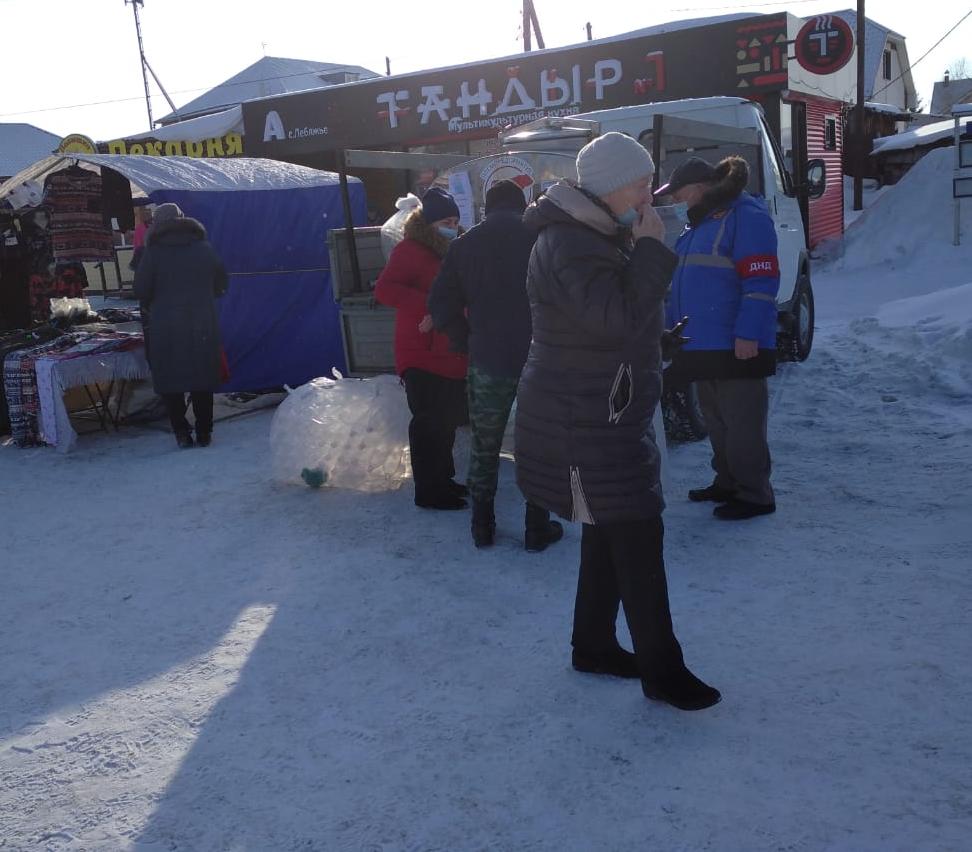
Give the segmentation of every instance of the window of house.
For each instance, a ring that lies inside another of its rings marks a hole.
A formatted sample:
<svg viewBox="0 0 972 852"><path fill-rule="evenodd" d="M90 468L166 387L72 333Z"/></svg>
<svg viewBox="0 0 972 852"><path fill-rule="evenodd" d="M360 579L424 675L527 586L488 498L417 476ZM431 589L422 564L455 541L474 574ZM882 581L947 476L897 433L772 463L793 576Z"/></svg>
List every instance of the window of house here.
<svg viewBox="0 0 972 852"><path fill-rule="evenodd" d="M825 117L824 148L827 150L837 150L837 122L836 117Z"/></svg>
<svg viewBox="0 0 972 852"><path fill-rule="evenodd" d="M891 80L892 76L891 50L885 50L883 54L883 78L886 80Z"/></svg>

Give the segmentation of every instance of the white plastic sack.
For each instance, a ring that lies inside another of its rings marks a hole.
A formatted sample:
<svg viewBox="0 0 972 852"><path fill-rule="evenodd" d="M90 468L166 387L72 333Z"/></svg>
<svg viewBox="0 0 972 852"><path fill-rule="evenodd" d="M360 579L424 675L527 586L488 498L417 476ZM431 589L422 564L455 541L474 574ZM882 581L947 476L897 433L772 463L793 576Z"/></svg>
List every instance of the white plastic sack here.
<svg viewBox="0 0 972 852"><path fill-rule="evenodd" d="M410 416L404 390L396 376L383 375L366 379L318 378L290 392L274 414L270 431L272 471L276 481L313 487L328 486L370 492L397 489L408 474L408 424Z"/></svg>
<svg viewBox="0 0 972 852"><path fill-rule="evenodd" d="M387 262L395 246L404 239L404 227L406 219L412 211L421 207L421 199L409 192L405 197L399 198L396 203L397 212L393 215L382 225L380 238L382 253L386 262Z"/></svg>

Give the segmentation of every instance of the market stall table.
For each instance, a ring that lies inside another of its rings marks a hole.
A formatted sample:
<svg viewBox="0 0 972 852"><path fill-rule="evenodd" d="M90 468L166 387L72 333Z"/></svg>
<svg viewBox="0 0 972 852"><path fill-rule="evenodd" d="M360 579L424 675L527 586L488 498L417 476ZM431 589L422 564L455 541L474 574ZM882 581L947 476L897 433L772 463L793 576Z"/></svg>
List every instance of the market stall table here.
<svg viewBox="0 0 972 852"><path fill-rule="evenodd" d="M104 339L97 336L53 357L41 356L36 364L39 404L39 430L44 442L55 446L59 452L66 453L72 449L77 439L64 399L64 392L75 387L84 387L102 427L107 430L109 424L117 428L125 386L129 380L147 378L150 374L141 335L131 335L126 348L98 351L104 344ZM118 394L114 413L111 408L112 392Z"/></svg>

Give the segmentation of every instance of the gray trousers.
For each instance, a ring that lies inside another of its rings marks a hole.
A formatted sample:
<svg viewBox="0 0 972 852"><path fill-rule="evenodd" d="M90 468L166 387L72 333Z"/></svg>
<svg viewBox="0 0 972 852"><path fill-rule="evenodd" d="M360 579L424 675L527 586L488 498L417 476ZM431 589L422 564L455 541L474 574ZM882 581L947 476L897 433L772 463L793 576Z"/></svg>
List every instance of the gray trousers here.
<svg viewBox="0 0 972 852"><path fill-rule="evenodd" d="M765 505L775 503L775 496L770 482L771 458L767 441L768 393L767 380L757 379L705 380L696 382L700 405L705 419L713 454L711 464L716 476L713 484L719 488L735 492L737 498L748 502Z"/></svg>

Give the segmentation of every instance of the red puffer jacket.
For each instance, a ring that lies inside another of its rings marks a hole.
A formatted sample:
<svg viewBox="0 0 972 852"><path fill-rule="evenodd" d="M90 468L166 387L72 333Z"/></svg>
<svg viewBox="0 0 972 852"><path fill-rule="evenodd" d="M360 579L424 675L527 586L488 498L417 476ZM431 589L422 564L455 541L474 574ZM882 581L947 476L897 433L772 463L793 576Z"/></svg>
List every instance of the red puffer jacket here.
<svg viewBox="0 0 972 852"><path fill-rule="evenodd" d="M422 220L417 211L405 226L406 238L394 248L387 264L376 284L374 293L377 301L396 310L394 347L397 374L402 375L408 368L415 368L448 378L457 379L465 378L467 370L467 356L449 351L448 336L433 331L425 333L419 331L419 324L428 313L427 300L433 281L438 273L448 243Z"/></svg>

